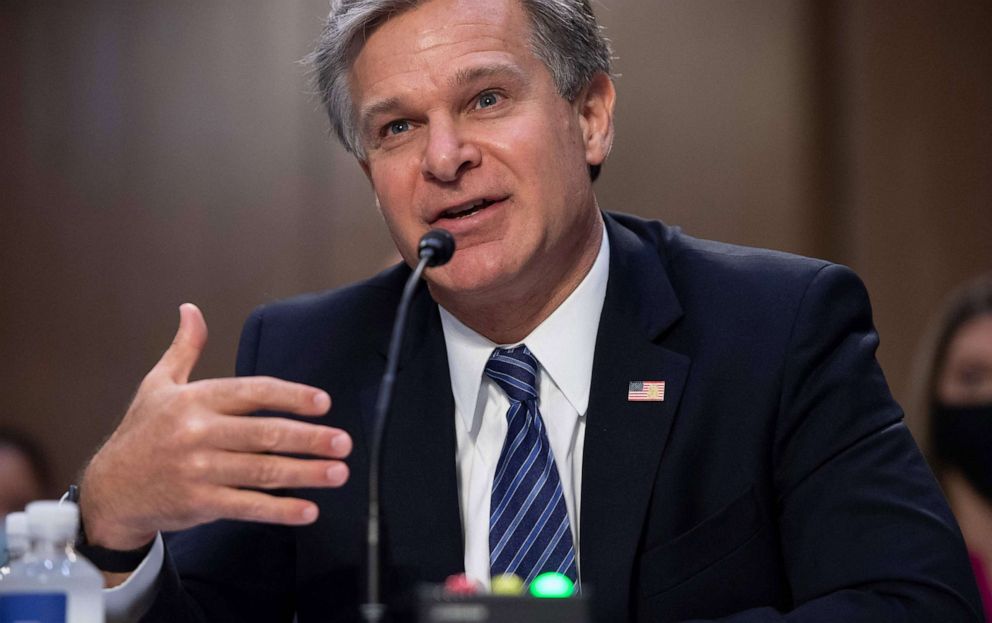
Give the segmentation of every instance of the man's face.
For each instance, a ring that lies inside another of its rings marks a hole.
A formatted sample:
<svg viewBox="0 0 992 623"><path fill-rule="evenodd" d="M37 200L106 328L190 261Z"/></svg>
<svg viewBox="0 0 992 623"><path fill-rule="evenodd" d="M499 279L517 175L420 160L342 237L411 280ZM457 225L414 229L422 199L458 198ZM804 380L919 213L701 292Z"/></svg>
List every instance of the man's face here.
<svg viewBox="0 0 992 623"><path fill-rule="evenodd" d="M0 519L11 512L22 511L28 502L39 499L43 496L42 486L28 458L19 450L11 446L0 446Z"/></svg>
<svg viewBox="0 0 992 623"><path fill-rule="evenodd" d="M431 288L439 299L480 301L534 295L562 280L598 243L599 218L587 167L604 161L612 138L613 86L603 75L572 104L558 95L548 69L531 51L531 28L525 12L516 0L431 0L386 21L367 39L352 68L351 89L367 157L363 164L395 243L407 262L415 261L418 239L431 228L444 228L455 236L458 251L449 265L430 271Z"/></svg>

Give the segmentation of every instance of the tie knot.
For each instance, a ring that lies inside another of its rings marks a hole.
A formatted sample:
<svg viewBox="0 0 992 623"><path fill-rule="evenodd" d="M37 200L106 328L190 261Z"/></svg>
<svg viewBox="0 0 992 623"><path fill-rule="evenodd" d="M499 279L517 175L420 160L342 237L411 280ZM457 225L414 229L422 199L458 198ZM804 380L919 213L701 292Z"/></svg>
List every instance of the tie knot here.
<svg viewBox="0 0 992 623"><path fill-rule="evenodd" d="M511 349L498 348L493 351L485 367L485 372L507 395L512 402L523 402L535 399L538 395L536 383L538 363L536 359L524 344Z"/></svg>

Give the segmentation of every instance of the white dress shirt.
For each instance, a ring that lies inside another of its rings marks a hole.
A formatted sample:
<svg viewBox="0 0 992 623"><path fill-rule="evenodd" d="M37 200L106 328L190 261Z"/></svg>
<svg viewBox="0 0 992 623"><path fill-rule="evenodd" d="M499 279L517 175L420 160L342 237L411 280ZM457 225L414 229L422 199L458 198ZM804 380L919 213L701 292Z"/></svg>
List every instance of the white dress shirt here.
<svg viewBox="0 0 992 623"><path fill-rule="evenodd" d="M579 517L583 444L596 337L607 285L609 262L609 245L604 225L600 250L590 271L567 299L521 343L526 344L539 363L539 406L559 473L574 541L577 568L581 574ZM508 425L505 416L509 406L509 399L483 372L490 353L497 345L470 329L441 307L440 313L447 351L455 410L459 498L464 536L466 576L489 587L489 512L491 492L496 466ZM163 538L159 534L148 556L123 584L104 591L107 621L113 623L134 621L149 607L164 558Z"/></svg>
<svg viewBox="0 0 992 623"><path fill-rule="evenodd" d="M601 247L593 266L580 284L562 304L529 335L517 344L498 345L470 329L443 308L440 312L448 359L454 401L460 510L465 541L465 570L468 577L488 588L490 579L489 544L490 499L494 476L508 426L506 414L510 404L504 392L484 374L485 365L494 348L525 344L540 364L538 373L539 407L559 473L573 537L578 571L581 577L579 508L581 504L582 454L596 337L608 280L609 245L604 226Z"/></svg>

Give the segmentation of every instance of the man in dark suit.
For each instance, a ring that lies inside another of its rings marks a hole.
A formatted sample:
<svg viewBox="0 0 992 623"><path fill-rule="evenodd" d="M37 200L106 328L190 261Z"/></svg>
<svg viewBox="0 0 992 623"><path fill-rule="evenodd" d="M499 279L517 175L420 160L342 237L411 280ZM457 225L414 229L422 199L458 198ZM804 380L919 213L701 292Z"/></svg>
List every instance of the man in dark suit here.
<svg viewBox="0 0 992 623"><path fill-rule="evenodd" d="M859 621L976 621L978 600L957 528L905 427L873 357L877 342L864 289L849 270L823 262L695 240L657 223L600 212L591 184L612 145L615 92L609 74L609 52L587 3L573 0L432 0L417 2L336 2L314 64L335 128L369 177L391 234L407 263L415 263L417 239L433 226L453 232L459 250L450 264L430 271L414 299L383 456L384 559L388 599L396 610L411 586L464 571L476 581L507 570L526 576L557 568L591 589L596 620ZM130 571L125 559L146 562L118 591L132 593L149 620L355 620L362 595L368 425L396 303L409 270L403 265L353 287L276 304L256 311L245 326L238 358L239 379L185 383L206 337L197 309L184 306L177 340L144 382L123 423L87 468L81 501L89 542L107 570ZM157 531L185 529L156 543L147 550ZM277 413L251 419L239 415L260 409Z"/></svg>

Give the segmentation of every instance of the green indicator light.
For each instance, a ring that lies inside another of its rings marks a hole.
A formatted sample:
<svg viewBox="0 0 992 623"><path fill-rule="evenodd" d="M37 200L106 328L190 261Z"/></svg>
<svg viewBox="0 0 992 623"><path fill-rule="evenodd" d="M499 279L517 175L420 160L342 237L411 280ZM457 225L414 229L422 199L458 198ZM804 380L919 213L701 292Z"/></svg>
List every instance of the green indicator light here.
<svg viewBox="0 0 992 623"><path fill-rule="evenodd" d="M553 572L549 572L537 576L530 585L530 592L532 596L539 598L566 598L571 596L574 592L574 586L571 580L565 575Z"/></svg>

